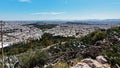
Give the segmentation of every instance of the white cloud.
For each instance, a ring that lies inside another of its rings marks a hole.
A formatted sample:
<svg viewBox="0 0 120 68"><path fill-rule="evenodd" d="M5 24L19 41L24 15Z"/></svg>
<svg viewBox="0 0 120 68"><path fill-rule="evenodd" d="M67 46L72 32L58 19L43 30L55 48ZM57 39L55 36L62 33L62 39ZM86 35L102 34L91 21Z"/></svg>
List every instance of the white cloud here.
<svg viewBox="0 0 120 68"><path fill-rule="evenodd" d="M32 0L19 0L19 2L30 2Z"/></svg>
<svg viewBox="0 0 120 68"><path fill-rule="evenodd" d="M35 13L32 13L32 15L55 15L64 14L66 12L39 12Z"/></svg>

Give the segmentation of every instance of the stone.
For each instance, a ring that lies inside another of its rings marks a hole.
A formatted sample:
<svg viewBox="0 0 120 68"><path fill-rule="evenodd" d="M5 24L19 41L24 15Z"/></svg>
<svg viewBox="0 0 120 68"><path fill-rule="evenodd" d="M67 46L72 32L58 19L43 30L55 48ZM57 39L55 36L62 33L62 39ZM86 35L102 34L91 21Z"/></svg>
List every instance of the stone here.
<svg viewBox="0 0 120 68"><path fill-rule="evenodd" d="M83 59L81 62L87 63L91 68L102 68L103 67L101 63L97 62L97 61L90 58L86 58L88 59Z"/></svg>
<svg viewBox="0 0 120 68"><path fill-rule="evenodd" d="M102 56L97 56L96 59L97 61L103 64L107 63L107 60Z"/></svg>
<svg viewBox="0 0 120 68"><path fill-rule="evenodd" d="M80 63L82 62L79 63L72 67L70 68L91 68L88 64L84 63Z"/></svg>
<svg viewBox="0 0 120 68"><path fill-rule="evenodd" d="M95 58L97 59L95 60L96 59L87 58L82 60L75 65L76 66L70 67L73 68L111 68L111 67L107 62L107 61L103 56L99 56Z"/></svg>

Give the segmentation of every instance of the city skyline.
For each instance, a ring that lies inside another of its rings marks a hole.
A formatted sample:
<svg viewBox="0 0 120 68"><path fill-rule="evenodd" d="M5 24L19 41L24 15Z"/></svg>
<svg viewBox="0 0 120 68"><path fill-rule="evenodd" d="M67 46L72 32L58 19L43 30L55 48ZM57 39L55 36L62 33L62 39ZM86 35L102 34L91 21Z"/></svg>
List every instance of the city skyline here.
<svg viewBox="0 0 120 68"><path fill-rule="evenodd" d="M119 19L120 17L120 13L119 15L120 9L120 1L118 0L1 0L0 5L0 19L3 20L76 20L93 19Z"/></svg>

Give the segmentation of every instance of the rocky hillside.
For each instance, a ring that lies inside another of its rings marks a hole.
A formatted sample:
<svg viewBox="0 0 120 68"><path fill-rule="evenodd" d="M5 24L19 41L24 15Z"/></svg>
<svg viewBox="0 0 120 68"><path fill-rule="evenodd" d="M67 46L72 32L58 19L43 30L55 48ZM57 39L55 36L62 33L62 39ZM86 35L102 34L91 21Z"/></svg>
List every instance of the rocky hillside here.
<svg viewBox="0 0 120 68"><path fill-rule="evenodd" d="M68 66L69 67L69 63L70 63L74 63L73 59L81 57L80 58L81 60L76 64L79 65L79 63L84 66L84 63L86 66L85 62L86 64L87 62L89 67L86 68L94 68L94 67L94 63L96 66L98 64L98 67L100 68L119 68L120 66L120 57L119 59L120 55L120 27L112 27L111 29L105 30L98 30L78 39L72 40L71 42L67 43L64 45L59 45L52 47L48 50L48 53L52 54L50 55L55 57L54 58L50 59L49 60L53 61L51 62L52 64L56 63L58 63L54 66L60 68L59 65L59 61L61 65L61 60L62 61L66 61L62 63L63 64L67 64L64 66ZM104 64L99 62L98 59L95 58L100 55L104 56L107 61L106 64L109 66L105 67L104 66ZM93 67L89 66L89 64L90 62L93 66ZM86 61L86 58L90 58L92 59L87 59ZM64 67L62 68L66 68L68 67ZM72 65L70 64L70 65L71 67ZM100 64L101 67L99 67ZM73 68L75 68L74 65ZM52 63L53 62L54 60L54 63ZM84 61L85 63L82 62ZM97 62L95 63L93 62Z"/></svg>

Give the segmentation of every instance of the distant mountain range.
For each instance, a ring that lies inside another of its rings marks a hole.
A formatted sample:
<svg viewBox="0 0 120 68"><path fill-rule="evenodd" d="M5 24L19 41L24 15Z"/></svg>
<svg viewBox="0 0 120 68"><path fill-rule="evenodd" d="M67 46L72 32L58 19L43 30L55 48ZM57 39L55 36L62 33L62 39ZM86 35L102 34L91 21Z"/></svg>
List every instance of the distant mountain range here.
<svg viewBox="0 0 120 68"><path fill-rule="evenodd" d="M108 19L102 20L94 19L90 19L88 20L37 20L23 21L7 21L5 22L12 23L73 23L71 24L76 23L78 24L79 23L85 24L83 23L88 24L108 24L115 25L113 24L117 25L115 24L120 24L120 19Z"/></svg>
<svg viewBox="0 0 120 68"><path fill-rule="evenodd" d="M88 20L76 21L73 22L79 22L81 23L82 21L82 23L95 24L108 24L115 25L113 24L117 25L115 24L120 24L120 19L107 19L103 20L91 19L92 20Z"/></svg>

